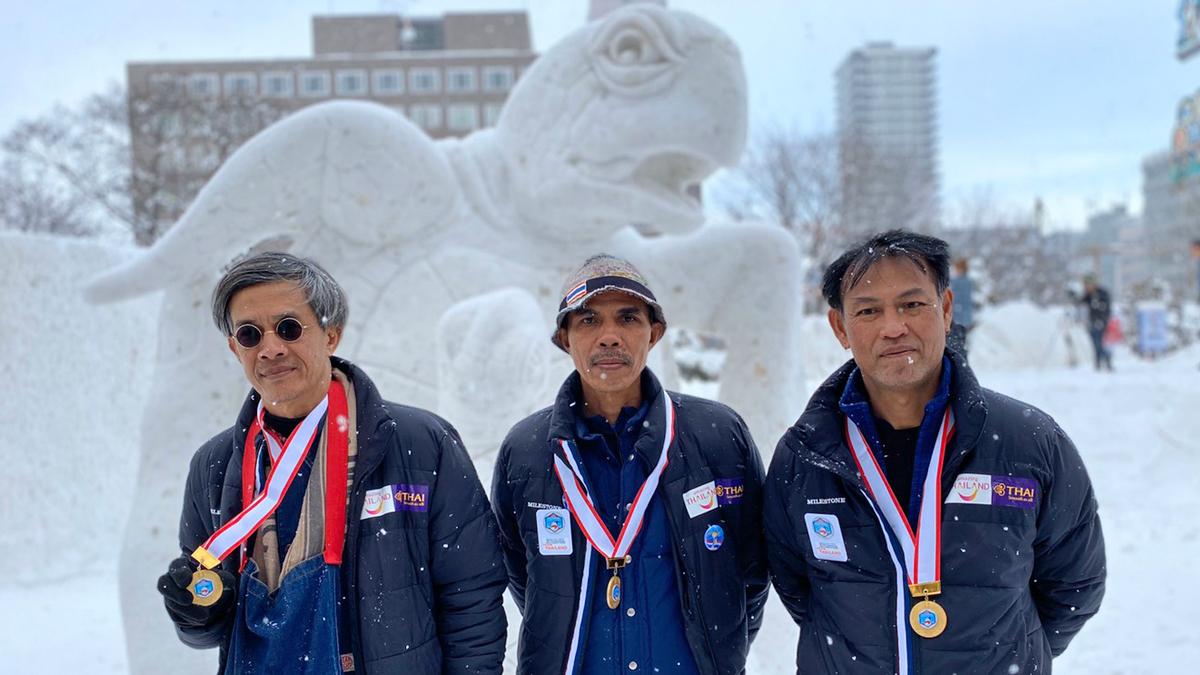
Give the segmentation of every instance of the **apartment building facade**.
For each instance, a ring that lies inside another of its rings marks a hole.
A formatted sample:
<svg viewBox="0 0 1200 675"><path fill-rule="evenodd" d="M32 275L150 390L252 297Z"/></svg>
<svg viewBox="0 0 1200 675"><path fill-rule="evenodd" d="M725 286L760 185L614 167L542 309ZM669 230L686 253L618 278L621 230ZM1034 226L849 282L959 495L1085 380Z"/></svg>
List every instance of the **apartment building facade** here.
<svg viewBox="0 0 1200 675"><path fill-rule="evenodd" d="M496 123L511 88L534 59L527 14L523 12L449 13L439 17L413 18L390 14L312 17L312 57L247 60L136 62L126 64L135 183L135 209L155 220L173 222L216 169L243 141L288 113L319 102L340 99L373 101L403 114L434 138L461 136Z"/></svg>

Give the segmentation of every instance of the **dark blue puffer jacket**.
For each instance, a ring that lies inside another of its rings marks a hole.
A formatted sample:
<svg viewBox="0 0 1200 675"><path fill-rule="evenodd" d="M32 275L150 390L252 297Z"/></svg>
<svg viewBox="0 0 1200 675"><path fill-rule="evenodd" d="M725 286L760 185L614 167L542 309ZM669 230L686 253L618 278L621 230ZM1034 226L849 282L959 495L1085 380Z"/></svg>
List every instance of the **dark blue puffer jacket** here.
<svg viewBox="0 0 1200 675"><path fill-rule="evenodd" d="M980 387L965 361L947 349L952 364L951 403L957 426L948 449L941 481L943 502L960 485L965 493L942 506L942 594L935 599L948 613L946 632L930 640L915 635L907 622L912 600L887 545L885 530L871 505L848 448L839 400L856 365L850 361L820 386L802 416L780 441L770 466L764 498L764 522L773 581L782 601L801 628L797 667L804 675L897 673L907 675L1050 673L1052 657L1062 653L1083 624L1098 611L1105 584L1105 553L1093 490L1077 450L1050 416L1026 404ZM820 514L839 523L848 556L845 562L816 558L805 514ZM1029 503L1016 506L1002 494L1011 485L1034 490ZM978 477L988 477L992 494L986 498L966 490L980 485ZM955 485L962 473L976 477Z"/></svg>
<svg viewBox="0 0 1200 675"><path fill-rule="evenodd" d="M712 401L669 392L676 411L675 436L656 497L664 498L687 640L700 672L706 675L736 675L743 672L749 647L761 624L768 583L761 519L763 465L743 420L728 407ZM567 664L572 645L587 644L586 635L574 635L589 544L578 526L571 527L573 553L568 556L540 556L536 517L538 509L563 506L563 489L554 471L554 456L560 452L558 439L575 439L575 392L580 391L579 374L574 372L562 386L554 406L536 413L515 425L501 446L493 477L492 496L513 596L523 615L519 644L517 675L542 675L577 672L578 662ZM644 431L634 447L654 464L660 456L665 428L662 386L648 369L643 372L643 395L650 401ZM740 486L744 489L713 510L690 518L683 493L709 483ZM705 548L705 533L712 524L723 527L725 542L715 552ZM599 574L604 562L594 554L591 575Z"/></svg>
<svg viewBox="0 0 1200 675"><path fill-rule="evenodd" d="M471 460L452 425L428 411L384 401L370 379L351 363L334 357L333 366L347 375L354 384L359 435L341 573L343 625L353 649L357 674L395 673L476 675L501 673L507 629L501 600L507 581L489 503ZM235 424L203 445L192 458L180 526L180 545L184 554L189 554L241 510L241 460L246 430L252 421L260 397L252 391ZM428 510L396 512L361 520L366 492L395 484L428 486ZM223 673L232 617L227 622L198 629L176 628L183 642L198 648L220 646Z"/></svg>

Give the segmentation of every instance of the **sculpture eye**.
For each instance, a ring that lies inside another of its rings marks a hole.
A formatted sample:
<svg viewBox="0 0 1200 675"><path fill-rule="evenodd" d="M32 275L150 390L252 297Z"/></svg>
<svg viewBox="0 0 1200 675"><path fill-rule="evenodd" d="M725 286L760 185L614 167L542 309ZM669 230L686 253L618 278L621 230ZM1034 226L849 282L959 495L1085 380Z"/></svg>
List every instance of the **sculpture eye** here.
<svg viewBox="0 0 1200 675"><path fill-rule="evenodd" d="M657 49L644 33L632 28L626 27L610 40L609 59L622 66L647 65L665 61Z"/></svg>
<svg viewBox="0 0 1200 675"><path fill-rule="evenodd" d="M685 45L682 30L676 18L658 8L640 7L617 14L599 27L592 41L590 53L593 69L604 84L612 91L629 95L642 95L665 88L672 80L684 58Z"/></svg>

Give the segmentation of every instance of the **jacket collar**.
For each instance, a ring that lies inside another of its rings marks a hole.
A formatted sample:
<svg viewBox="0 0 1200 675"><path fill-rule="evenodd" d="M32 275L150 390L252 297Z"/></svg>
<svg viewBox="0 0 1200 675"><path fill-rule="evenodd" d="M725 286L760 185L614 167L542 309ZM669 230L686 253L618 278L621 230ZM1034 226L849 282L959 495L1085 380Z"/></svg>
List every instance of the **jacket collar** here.
<svg viewBox="0 0 1200 675"><path fill-rule="evenodd" d="M856 362L849 360L818 387L801 417L784 435L781 444L790 448L801 460L835 473L860 487L862 480L853 464L844 434L844 414L841 405L852 377L857 370ZM984 393L966 360L948 347L944 354L950 365L948 377L949 399L956 421L956 428L949 455L944 464L943 475L952 473L982 434L987 415ZM858 403L851 395L850 404ZM856 416L855 423L863 425ZM948 378L944 372L943 382Z"/></svg>
<svg viewBox="0 0 1200 675"><path fill-rule="evenodd" d="M880 442L877 426L867 398L861 370L856 367L850 374L838 404L839 409L857 425L872 448L880 448ZM943 368L938 388L934 396L924 407L924 416L920 426L922 436L932 437L941 422L942 415L950 398L950 385L953 369L949 357L944 355L942 360Z"/></svg>
<svg viewBox="0 0 1200 675"><path fill-rule="evenodd" d="M644 430L635 443L634 450L650 468L656 465L662 448L663 436L665 432L665 412L662 385L648 367L642 371L641 381L644 403L648 404L644 420ZM576 421L583 407L582 384L578 371L571 373L560 388L552 408L547 440L553 444L555 451L559 450L561 440L575 441L577 437Z"/></svg>
<svg viewBox="0 0 1200 675"><path fill-rule="evenodd" d="M376 438L388 430L386 423L392 419L382 398L374 384L361 369L344 359L337 357L330 357L332 367L346 375L353 385L356 401L356 412L358 428L360 435L357 463L364 466L369 465L373 458L372 453L382 452L382 445L376 442ZM235 443L242 444L248 431L256 416L260 395L252 388L238 415L237 424L238 432L235 436Z"/></svg>

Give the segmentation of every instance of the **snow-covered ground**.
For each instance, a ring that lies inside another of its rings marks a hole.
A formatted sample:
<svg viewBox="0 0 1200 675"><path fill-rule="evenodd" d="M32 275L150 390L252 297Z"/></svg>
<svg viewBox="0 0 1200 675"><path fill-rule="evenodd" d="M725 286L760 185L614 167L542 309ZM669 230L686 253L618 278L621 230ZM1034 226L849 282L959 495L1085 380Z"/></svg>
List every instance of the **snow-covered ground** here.
<svg viewBox="0 0 1200 675"><path fill-rule="evenodd" d="M0 674L127 673L115 565L135 467L140 408L153 345L154 299L101 308L83 305L77 289L89 271L116 264L127 252L66 243L44 248L4 234L0 242L0 311L6 329L0 332L0 371L7 384L0 393L0 514ZM1092 675L1194 672L1200 660L1200 583L1195 575L1200 557L1200 421L1200 345L1156 361L1143 361L1123 350L1116 352L1114 373L1097 373L1086 367L1071 368L1066 334L1086 364L1086 338L1061 324L1062 311L1046 312L1027 306L1010 306L982 311L971 352L982 384L1047 410L1073 438L1088 465L1100 503L1108 548L1109 582L1103 609L1055 664L1056 674ZM792 674L797 630L773 596L747 670L754 675ZM819 317L807 322L805 348L810 390L845 356ZM759 439L765 455L777 439ZM692 388L702 394L716 385L699 383ZM42 256L30 267L30 255Z"/></svg>

